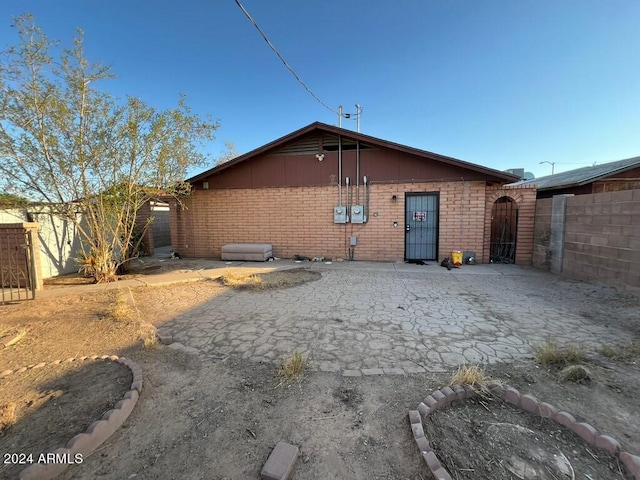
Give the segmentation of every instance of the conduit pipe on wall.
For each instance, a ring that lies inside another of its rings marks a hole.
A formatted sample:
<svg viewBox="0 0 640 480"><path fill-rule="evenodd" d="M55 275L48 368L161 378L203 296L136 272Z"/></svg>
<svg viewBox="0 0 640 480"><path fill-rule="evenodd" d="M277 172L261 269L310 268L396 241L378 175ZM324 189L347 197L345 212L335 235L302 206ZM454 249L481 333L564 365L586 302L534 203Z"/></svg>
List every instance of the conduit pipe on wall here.
<svg viewBox="0 0 640 480"><path fill-rule="evenodd" d="M363 219L365 223L367 222L369 214L369 199L370 195L369 184L369 180L366 175L365 177L364 175L363 182L365 190L364 195L365 204L364 207L364 219Z"/></svg>
<svg viewBox="0 0 640 480"><path fill-rule="evenodd" d="M342 205L342 150L342 144L341 135L338 135L339 167L338 185L339 187L339 205Z"/></svg>
<svg viewBox="0 0 640 480"><path fill-rule="evenodd" d="M350 178L346 176L345 180L346 190L346 208L347 214L349 217L350 213L350 194L349 190L350 182Z"/></svg>
<svg viewBox="0 0 640 480"><path fill-rule="evenodd" d="M359 140L357 140L356 143L356 205L360 205L359 187L360 171L360 149Z"/></svg>

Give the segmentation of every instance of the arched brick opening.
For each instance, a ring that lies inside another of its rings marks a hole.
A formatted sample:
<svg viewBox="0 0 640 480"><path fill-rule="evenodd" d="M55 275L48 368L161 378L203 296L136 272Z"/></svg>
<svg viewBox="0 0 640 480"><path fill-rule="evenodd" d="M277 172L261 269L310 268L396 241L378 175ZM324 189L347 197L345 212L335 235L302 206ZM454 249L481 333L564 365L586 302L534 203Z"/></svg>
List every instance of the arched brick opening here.
<svg viewBox="0 0 640 480"><path fill-rule="evenodd" d="M518 206L517 202L509 196L504 195L500 197L493 202L491 213L490 250L489 249L491 263L515 263L517 248Z"/></svg>
<svg viewBox="0 0 640 480"><path fill-rule="evenodd" d="M501 198L505 197L513 202L512 206L517 209L518 214L516 239L515 237L516 248L515 263L522 265L530 265L533 247L533 230L535 214L536 198L536 189L529 186L527 187L517 187L497 188L488 190L486 195L485 212L484 249L483 262L489 262L491 255L492 213L495 202Z"/></svg>

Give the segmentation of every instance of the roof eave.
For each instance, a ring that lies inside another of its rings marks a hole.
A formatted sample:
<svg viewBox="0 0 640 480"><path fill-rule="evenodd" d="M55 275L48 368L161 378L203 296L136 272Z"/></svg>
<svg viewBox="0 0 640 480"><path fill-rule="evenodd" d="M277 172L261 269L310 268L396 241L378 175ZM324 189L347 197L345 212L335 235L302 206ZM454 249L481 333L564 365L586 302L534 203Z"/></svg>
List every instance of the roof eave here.
<svg viewBox="0 0 640 480"><path fill-rule="evenodd" d="M202 180L255 156L275 148L295 138L315 130L320 130L339 135L346 136L378 146L385 148L390 148L411 154L429 158L453 165L466 168L487 175L492 175L501 181L512 182L519 180L518 176L450 157L385 140L349 130L319 122L308 125L231 160L192 177L185 181L192 184L196 182Z"/></svg>
<svg viewBox="0 0 640 480"><path fill-rule="evenodd" d="M250 151L231 160L185 180L187 183L193 183L213 175L244 161L256 155L277 147L298 136L303 135L311 131L318 126L321 122L315 122L311 124L277 139L262 146Z"/></svg>

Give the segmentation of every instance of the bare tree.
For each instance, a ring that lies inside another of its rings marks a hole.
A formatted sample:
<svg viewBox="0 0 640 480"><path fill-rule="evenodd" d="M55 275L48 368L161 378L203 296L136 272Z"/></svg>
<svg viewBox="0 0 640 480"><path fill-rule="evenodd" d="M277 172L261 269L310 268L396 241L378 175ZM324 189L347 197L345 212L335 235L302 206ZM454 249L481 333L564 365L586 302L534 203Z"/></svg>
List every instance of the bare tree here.
<svg viewBox="0 0 640 480"><path fill-rule="evenodd" d="M227 140L223 143L225 143L225 150L221 152L219 156L215 159L214 166L217 166L227 162L235 158L239 155L236 150L235 144L231 140Z"/></svg>
<svg viewBox="0 0 640 480"><path fill-rule="evenodd" d="M83 241L80 263L99 281L108 281L131 260L139 235L135 225L139 208L146 202L159 196L178 196L188 193L189 187L183 180L187 167L206 165L207 159L200 149L203 142L212 140L219 123L192 114L182 95L175 108L159 111L133 96L121 101L96 88L96 84L114 77L108 66L91 63L84 57L83 33L80 29L70 48L59 49L57 43L50 41L29 14L13 19L21 41L3 53L0 63L0 189L46 204L52 213L73 221Z"/></svg>

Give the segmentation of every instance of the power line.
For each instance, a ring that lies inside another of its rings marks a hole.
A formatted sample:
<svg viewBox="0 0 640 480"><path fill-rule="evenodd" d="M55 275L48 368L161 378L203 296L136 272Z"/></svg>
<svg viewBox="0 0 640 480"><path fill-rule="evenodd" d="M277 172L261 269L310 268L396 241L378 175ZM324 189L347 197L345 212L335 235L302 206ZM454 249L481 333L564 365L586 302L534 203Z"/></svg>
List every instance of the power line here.
<svg viewBox="0 0 640 480"><path fill-rule="evenodd" d="M236 3L248 19L256 28L264 40L295 78L313 98L323 106L334 114L339 115L337 111L333 109L320 99L301 79L291 66L287 62L272 43L250 14L241 3L239 0L235 0Z"/></svg>

